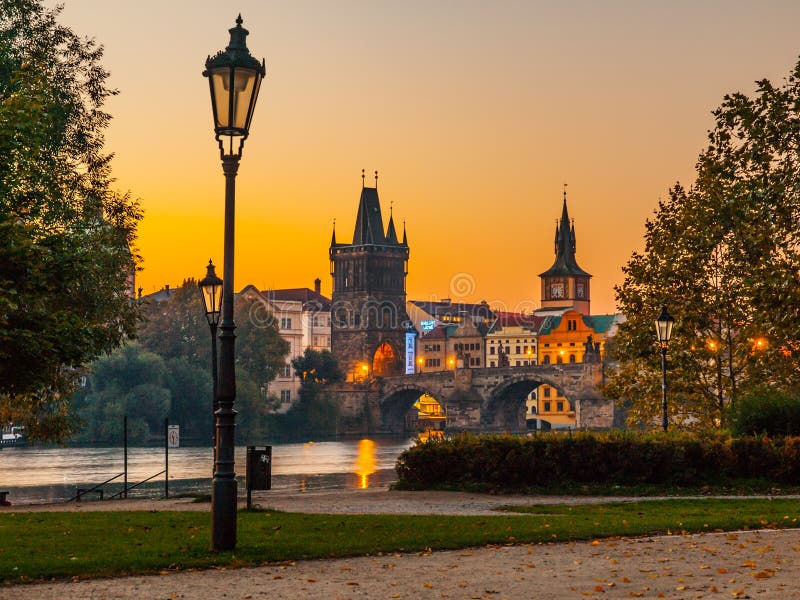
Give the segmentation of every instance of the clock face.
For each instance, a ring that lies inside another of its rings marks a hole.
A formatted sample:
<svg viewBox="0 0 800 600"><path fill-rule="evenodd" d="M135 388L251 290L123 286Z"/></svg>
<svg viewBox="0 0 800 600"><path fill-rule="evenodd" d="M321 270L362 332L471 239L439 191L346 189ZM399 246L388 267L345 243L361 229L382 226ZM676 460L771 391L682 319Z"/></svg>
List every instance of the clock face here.
<svg viewBox="0 0 800 600"><path fill-rule="evenodd" d="M564 287L563 283L555 283L551 285L551 298L564 298Z"/></svg>

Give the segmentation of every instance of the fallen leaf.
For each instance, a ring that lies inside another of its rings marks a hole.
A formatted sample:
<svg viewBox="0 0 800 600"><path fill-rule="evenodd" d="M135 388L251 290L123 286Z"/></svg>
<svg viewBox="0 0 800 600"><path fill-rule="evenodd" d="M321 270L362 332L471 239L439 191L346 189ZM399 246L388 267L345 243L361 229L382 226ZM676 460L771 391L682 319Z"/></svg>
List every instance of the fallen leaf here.
<svg viewBox="0 0 800 600"><path fill-rule="evenodd" d="M728 573L728 570L725 568L718 568L717 571L718 574L724 574Z"/></svg>
<svg viewBox="0 0 800 600"><path fill-rule="evenodd" d="M753 561L747 561L740 565L740 566L744 568L756 568L756 563Z"/></svg>
<svg viewBox="0 0 800 600"><path fill-rule="evenodd" d="M768 570L765 570L754 573L751 573L751 576L757 579L766 579L770 578L774 575L774 571L772 572Z"/></svg>

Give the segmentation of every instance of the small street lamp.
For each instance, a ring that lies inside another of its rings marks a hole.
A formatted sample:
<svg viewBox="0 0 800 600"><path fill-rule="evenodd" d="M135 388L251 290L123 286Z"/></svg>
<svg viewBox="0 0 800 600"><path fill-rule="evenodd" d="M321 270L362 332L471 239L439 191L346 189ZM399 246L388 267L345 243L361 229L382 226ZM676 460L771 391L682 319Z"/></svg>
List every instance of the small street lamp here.
<svg viewBox="0 0 800 600"><path fill-rule="evenodd" d="M202 294L204 305L205 313L211 332L213 399L213 415L218 410L217 398L217 382L218 378L217 367L217 330L221 312L223 280L216 275L213 262L209 260L206 276L197 283ZM214 451L216 451L216 432L214 429L212 436Z"/></svg>
<svg viewBox="0 0 800 600"><path fill-rule="evenodd" d="M667 352L667 347L670 340L674 322L674 318L668 314L666 305L662 305L661 312L655 321L655 325L657 334L657 338L661 348L662 368L662 425L665 433L668 429L667 396L666 354Z"/></svg>
<svg viewBox="0 0 800 600"><path fill-rule="evenodd" d="M234 471L235 411L233 407L235 398L234 311L234 262L235 182L244 143L247 138L261 82L265 75L265 63L252 57L246 45L247 30L242 27L242 18L239 14L235 26L229 30L231 40L225 50L207 58L203 75L209 79L215 135L219 147L225 181L224 254L224 280L222 290L222 318L221 322L219 376L216 395L217 409L215 413L215 461L212 488L212 549L219 551L233 550L236 545L237 485ZM234 139L238 139L238 145L234 151Z"/></svg>

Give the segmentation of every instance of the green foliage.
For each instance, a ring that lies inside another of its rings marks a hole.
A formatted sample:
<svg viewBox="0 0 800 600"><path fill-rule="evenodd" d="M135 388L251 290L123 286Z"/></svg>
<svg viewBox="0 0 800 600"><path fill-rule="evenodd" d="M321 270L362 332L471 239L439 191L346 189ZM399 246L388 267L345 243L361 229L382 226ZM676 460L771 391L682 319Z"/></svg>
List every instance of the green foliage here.
<svg viewBox="0 0 800 600"><path fill-rule="evenodd" d="M77 414L83 427L73 441L89 442L122 443L123 417L128 416L128 438L131 443L146 443L153 434L160 434L163 428L163 419L169 415L171 404L171 392L167 386L168 368L160 356L143 350L138 344L130 343L111 354L96 361L87 380L87 389L76 396L75 403Z"/></svg>
<svg viewBox="0 0 800 600"><path fill-rule="evenodd" d="M789 395L776 390L764 388L757 388L741 397L734 408L731 421L731 430L740 435L779 435L796 436L800 435L800 398Z"/></svg>
<svg viewBox="0 0 800 600"><path fill-rule="evenodd" d="M55 22L60 10L45 9L38 0L3 0L0 4L0 222L0 262L5 266L0 276L0 423L25 424L27 434L34 439L61 441L70 433L69 397L78 382L81 367L103 353L111 351L133 333L138 311L125 292L137 258L131 249L141 212L134 201L111 190L109 155L103 153L104 131L111 117L101 109L106 98L116 92L106 86L108 72L101 66L102 48Z"/></svg>
<svg viewBox="0 0 800 600"><path fill-rule="evenodd" d="M330 351L326 350L317 351L309 347L304 352L303 356L294 358L291 363L296 375L300 378L303 385L320 384L328 384L337 383L344 380L344 374L339 367L338 363Z"/></svg>
<svg viewBox="0 0 800 600"><path fill-rule="evenodd" d="M541 434L531 438L512 436L462 436L419 444L405 451L398 460L396 468L400 486L417 489L457 486L479 486L495 489L520 491L533 488L561 487L565 484L591 484L596 483L626 485L650 484L688 486L701 486L738 480L759 478L796 485L800 483L800 438L732 438L722 434L699 436L682 433L599 433L579 432L569 435L558 433Z"/></svg>
<svg viewBox="0 0 800 600"><path fill-rule="evenodd" d="M660 360L652 322L664 302L677 321L669 347L669 405L671 422L678 427L723 426L728 406L736 403L739 394L761 383L796 391L800 386L800 342L796 325L800 316L800 172L800 62L780 88L763 79L752 98L738 92L727 96L714 114L716 124L709 134L709 143L696 162L697 179L689 190L677 183L646 225L644 253L634 253L624 270L626 280L616 288L618 307L627 318L609 349L610 359L617 364L604 391L608 397L631 400L630 424L657 427L660 410Z"/></svg>
<svg viewBox="0 0 800 600"><path fill-rule="evenodd" d="M669 531L696 532L771 527L794 527L799 516L795 499L766 499L728 500L673 500L584 505L533 505L515 510L529 512L524 517L508 515L486 516L310 514L250 511L239 511L236 553L210 551L210 521L206 512L145 512L17 513L5 511L0 516L0 583L9 584L64 578L108 577L173 570L191 570L218 566L239 567L296 560L466 548L495 544L551 543L555 541L587 540L606 537L662 534Z"/></svg>

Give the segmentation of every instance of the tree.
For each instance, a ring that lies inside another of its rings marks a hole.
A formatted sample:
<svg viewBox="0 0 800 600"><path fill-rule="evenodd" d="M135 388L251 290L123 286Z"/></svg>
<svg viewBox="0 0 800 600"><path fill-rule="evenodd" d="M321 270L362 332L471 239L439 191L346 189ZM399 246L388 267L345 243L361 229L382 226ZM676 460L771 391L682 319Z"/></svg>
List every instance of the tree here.
<svg viewBox="0 0 800 600"><path fill-rule="evenodd" d="M715 127L709 134L709 146L698 156L696 182L688 190L676 183L666 201L660 202L654 218L647 221L644 253L635 253L624 268L625 281L616 288L618 307L628 318L609 347L610 358L618 364L604 390L607 396L631 400L631 422L653 424L660 412L660 361L652 324L661 303L666 303L677 320L669 348L669 405L675 425L719 425L725 422L727 410L743 392L764 383L786 391L799 388L800 336L797 329L800 312L800 61L784 84L778 88L766 80L757 82L756 95L751 98L739 92L726 95L721 106L714 111Z"/></svg>
<svg viewBox="0 0 800 600"><path fill-rule="evenodd" d="M104 131L111 117L101 109L106 98L116 92L105 85L109 73L101 66L102 48L56 22L60 9L46 10L38 0L0 0L0 259L0 423L24 424L29 438L62 441L70 432L69 399L79 380L81 367L105 352L110 352L133 333L138 311L126 292L138 257L131 248L141 214L136 202L111 190L109 155L103 153Z"/></svg>
<svg viewBox="0 0 800 600"><path fill-rule="evenodd" d="M121 442L123 417L128 416L129 440L141 443L147 442L151 435L161 433L164 419L170 413L172 398L167 382L169 374L166 363L159 355L143 350L137 343L130 343L95 362L87 379L86 389L76 397L75 407L83 428L75 441L117 443Z"/></svg>
<svg viewBox="0 0 800 600"><path fill-rule="evenodd" d="M143 346L167 359L184 357L191 362L207 368L211 360L211 341L201 296L196 281L190 278L174 291L166 302L154 302L144 308L145 321L138 334L138 339ZM289 344L282 338L271 314L264 315L262 302L258 299L237 295L235 302L236 327L236 364L243 369L246 376L262 386L272 381L283 366L285 357L289 350ZM259 319L252 316L258 314Z"/></svg>
<svg viewBox="0 0 800 600"><path fill-rule="evenodd" d="M167 301L150 303L144 306L144 321L139 331L139 341L143 347L165 359L170 369L167 385L173 392L173 409L171 415L178 423L190 423L191 434L210 441L212 432L211 353L211 341L209 327L205 317L201 295L195 280L188 279L172 293ZM262 391L284 365L289 345L280 335L272 314L265 311L265 305L259 298L237 295L235 302L235 312L237 321L236 358L237 398L235 407L238 412L237 441L262 441L270 428L265 398Z"/></svg>

